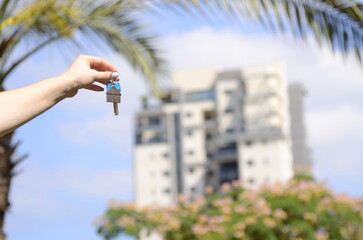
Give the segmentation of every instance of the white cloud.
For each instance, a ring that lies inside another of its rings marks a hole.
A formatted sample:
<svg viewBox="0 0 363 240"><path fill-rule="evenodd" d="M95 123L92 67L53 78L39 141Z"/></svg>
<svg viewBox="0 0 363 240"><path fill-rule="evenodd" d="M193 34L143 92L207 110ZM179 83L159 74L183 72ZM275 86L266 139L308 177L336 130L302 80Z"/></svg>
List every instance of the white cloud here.
<svg viewBox="0 0 363 240"><path fill-rule="evenodd" d="M275 61L281 61L285 62L289 81L301 81L307 88L310 93L308 104L310 109L333 103L331 101L353 101L361 99L361 93L363 89L362 72L358 65L353 59L348 59L345 63L340 55L334 56L331 52L326 49L319 49L315 44L303 44L299 41L271 35L244 35L238 32L230 30L215 30L206 28L179 35L174 35L167 37L162 44L167 48L171 65L174 70L194 68L217 67L222 69L227 68L237 68L258 65L269 64Z"/></svg>
<svg viewBox="0 0 363 240"><path fill-rule="evenodd" d="M358 186L360 186L359 180L362 179L363 163L361 157L361 144L363 141L363 110L352 106L342 105L329 109L310 112L307 116L307 124L309 132L309 137L311 145L315 151L316 162L315 167L315 171L319 177L325 178L330 175L333 180L337 181L341 177L340 181L351 181Z"/></svg>
<svg viewBox="0 0 363 240"><path fill-rule="evenodd" d="M363 142L363 110L355 108L351 106L342 105L332 109L310 112L307 116L307 125L309 129L309 134L310 142L313 146L318 147L325 147L331 145L339 144L346 145L356 142Z"/></svg>

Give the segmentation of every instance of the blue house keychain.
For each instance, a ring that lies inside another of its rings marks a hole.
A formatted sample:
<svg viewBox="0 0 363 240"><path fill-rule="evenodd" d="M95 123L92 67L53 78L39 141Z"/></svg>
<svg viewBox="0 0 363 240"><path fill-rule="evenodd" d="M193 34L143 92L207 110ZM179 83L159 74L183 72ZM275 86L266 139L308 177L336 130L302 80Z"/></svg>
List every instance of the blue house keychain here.
<svg viewBox="0 0 363 240"><path fill-rule="evenodd" d="M119 115L118 104L119 103L121 102L121 87L119 82L116 82L119 76L119 73L117 72L112 72L111 77L111 83L106 84L106 88L107 102L111 102L113 103L114 111L115 116Z"/></svg>

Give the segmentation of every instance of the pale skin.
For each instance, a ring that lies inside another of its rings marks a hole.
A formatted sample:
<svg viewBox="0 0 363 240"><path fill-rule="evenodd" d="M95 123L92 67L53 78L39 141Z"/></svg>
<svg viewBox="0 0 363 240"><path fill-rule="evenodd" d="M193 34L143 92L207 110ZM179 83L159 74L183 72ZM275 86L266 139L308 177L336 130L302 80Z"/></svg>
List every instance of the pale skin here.
<svg viewBox="0 0 363 240"><path fill-rule="evenodd" d="M118 72L116 68L102 58L84 55L80 55L71 65L66 72L58 76L41 81L28 86L8 91L0 92L0 137L14 130L46 111L59 102L66 98L75 96L79 89L86 89L97 92L105 90L100 86L93 84L96 82L106 84L110 82L112 72Z"/></svg>

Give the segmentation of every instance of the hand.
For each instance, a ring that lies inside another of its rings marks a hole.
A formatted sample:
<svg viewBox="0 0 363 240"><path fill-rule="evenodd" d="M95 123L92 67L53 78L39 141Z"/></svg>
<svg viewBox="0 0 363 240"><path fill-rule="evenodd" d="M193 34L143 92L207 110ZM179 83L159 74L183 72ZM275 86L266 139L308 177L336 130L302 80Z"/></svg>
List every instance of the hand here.
<svg viewBox="0 0 363 240"><path fill-rule="evenodd" d="M102 91L105 89L92 83L97 82L104 84L110 83L111 75L112 72L117 72L118 70L113 66L102 58L84 55L80 55L72 64L66 72L61 76L69 82L70 88L67 94L67 97L72 97L76 95L79 89L83 88L94 91Z"/></svg>

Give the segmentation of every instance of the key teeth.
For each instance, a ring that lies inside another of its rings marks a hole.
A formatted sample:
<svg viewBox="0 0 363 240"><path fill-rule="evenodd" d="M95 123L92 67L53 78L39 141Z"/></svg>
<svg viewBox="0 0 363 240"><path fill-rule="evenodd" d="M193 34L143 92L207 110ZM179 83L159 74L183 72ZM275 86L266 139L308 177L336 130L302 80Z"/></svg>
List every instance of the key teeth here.
<svg viewBox="0 0 363 240"><path fill-rule="evenodd" d="M113 103L114 111L115 116L118 116L119 114L118 103L113 102L115 103Z"/></svg>

